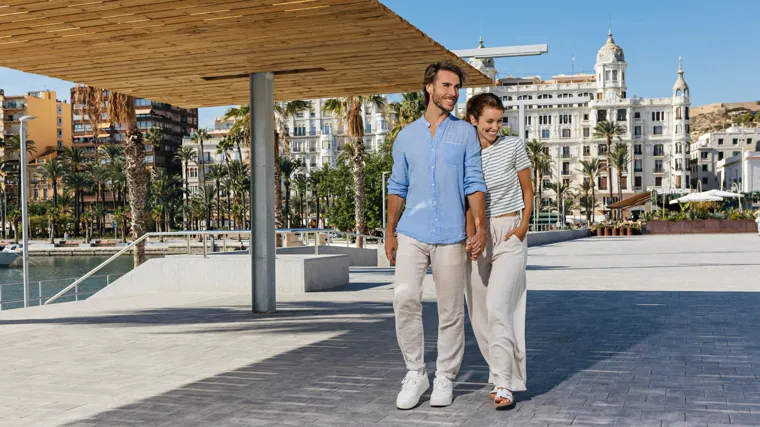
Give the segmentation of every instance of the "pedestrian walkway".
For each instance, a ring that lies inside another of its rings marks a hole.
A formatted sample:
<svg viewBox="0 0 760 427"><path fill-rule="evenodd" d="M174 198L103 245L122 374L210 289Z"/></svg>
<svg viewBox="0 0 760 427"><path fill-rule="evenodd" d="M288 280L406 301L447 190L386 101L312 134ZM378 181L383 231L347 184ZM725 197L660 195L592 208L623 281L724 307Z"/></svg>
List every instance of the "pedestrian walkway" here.
<svg viewBox="0 0 760 427"><path fill-rule="evenodd" d="M162 294L7 311L0 314L0 426L415 426L547 426L552 425L691 426L760 425L760 293L748 292L760 289L760 239L748 236L680 236L619 239L595 238L530 249L527 335L529 392L518 394L515 409L496 412L488 399L487 370L469 329L463 368L456 383L454 404L446 408L429 408L427 393L419 407L409 411L395 410L394 400L405 372L395 338L392 304L391 269L366 268L352 270L350 286L343 290L281 299L278 314L252 316L248 295L192 294ZM425 295L426 358L429 372L434 370L436 331L434 293L428 276ZM642 290L642 283L660 283L665 274L670 291ZM715 268L723 273L724 281L707 282Z"/></svg>

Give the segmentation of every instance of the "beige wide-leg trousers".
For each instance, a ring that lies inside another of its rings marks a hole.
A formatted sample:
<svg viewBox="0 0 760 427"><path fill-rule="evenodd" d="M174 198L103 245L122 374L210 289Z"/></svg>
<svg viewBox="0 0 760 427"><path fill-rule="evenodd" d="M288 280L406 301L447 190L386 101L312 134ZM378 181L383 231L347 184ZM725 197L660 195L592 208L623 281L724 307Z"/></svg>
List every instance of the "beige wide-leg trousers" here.
<svg viewBox="0 0 760 427"><path fill-rule="evenodd" d="M526 279L527 243L514 236L505 241L504 236L520 224L519 216L488 219L488 233L486 250L477 260L468 262L469 278L466 288L466 296L471 322L478 345L490 369L489 381L497 387L503 387L513 391L526 391L526 356L525 333L526 300L527 296Z"/></svg>
<svg viewBox="0 0 760 427"><path fill-rule="evenodd" d="M464 241L456 244L426 244L404 235L399 234L394 283L394 306L397 338L408 370L424 373L424 337L421 300L423 291L423 280L431 263L435 285L438 313L438 352L436 376L444 376L453 380L459 371L464 353L464 290L466 279L466 253Z"/></svg>

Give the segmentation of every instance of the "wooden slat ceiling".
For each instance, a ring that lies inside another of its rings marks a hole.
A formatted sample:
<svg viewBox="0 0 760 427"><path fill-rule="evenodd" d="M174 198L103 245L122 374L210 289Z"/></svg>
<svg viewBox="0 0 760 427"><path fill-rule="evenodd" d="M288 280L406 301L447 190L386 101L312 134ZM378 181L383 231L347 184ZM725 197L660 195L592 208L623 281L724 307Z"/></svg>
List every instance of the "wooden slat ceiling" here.
<svg viewBox="0 0 760 427"><path fill-rule="evenodd" d="M248 103L248 74L256 72L275 72L275 96L277 100L306 99L356 94L393 93L420 90L423 71L429 63L445 59L455 60L468 74L470 86L487 86L493 84L488 78L375 0L0 0L0 66L122 92L189 108Z"/></svg>

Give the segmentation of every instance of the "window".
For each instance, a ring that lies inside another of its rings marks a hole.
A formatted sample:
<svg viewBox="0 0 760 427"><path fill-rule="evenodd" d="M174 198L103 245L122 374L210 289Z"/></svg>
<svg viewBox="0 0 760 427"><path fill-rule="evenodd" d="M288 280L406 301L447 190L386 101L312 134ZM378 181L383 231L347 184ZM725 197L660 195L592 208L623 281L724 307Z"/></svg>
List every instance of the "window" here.
<svg viewBox="0 0 760 427"><path fill-rule="evenodd" d="M312 124L310 130L310 135L312 136L316 135L316 125L314 124Z"/></svg>
<svg viewBox="0 0 760 427"><path fill-rule="evenodd" d="M635 144L634 147L634 155L642 155L642 144Z"/></svg>
<svg viewBox="0 0 760 427"><path fill-rule="evenodd" d="M747 138L747 145L751 145L753 141L753 139L751 138Z"/></svg>
<svg viewBox="0 0 760 427"><path fill-rule="evenodd" d="M682 154L682 145L680 143L676 143L675 146L676 150L676 154Z"/></svg>
<svg viewBox="0 0 760 427"><path fill-rule="evenodd" d="M545 189L546 188L550 185L550 180L548 179L543 179L542 185Z"/></svg>
<svg viewBox="0 0 760 427"><path fill-rule="evenodd" d="M681 125L679 124L675 126L675 132L676 134L680 134L681 130Z"/></svg>
<svg viewBox="0 0 760 427"><path fill-rule="evenodd" d="M627 180L627 176L622 176L621 178L620 185L621 189L628 189Z"/></svg>
<svg viewBox="0 0 760 427"><path fill-rule="evenodd" d="M681 109L682 108L678 107L676 109L676 119L679 120L682 118Z"/></svg>
<svg viewBox="0 0 760 427"><path fill-rule="evenodd" d="M683 159L676 159L675 164L675 170L678 171L682 170L682 165L683 167L682 160Z"/></svg>
<svg viewBox="0 0 760 427"><path fill-rule="evenodd" d="M708 183L708 179L707 177L703 177L702 179L702 183L703 185L707 185Z"/></svg>
<svg viewBox="0 0 760 427"><path fill-rule="evenodd" d="M58 117L57 120L57 124L58 126L62 126L63 125L63 121L62 118Z"/></svg>
<svg viewBox="0 0 760 427"><path fill-rule="evenodd" d="M571 186L570 185L570 179L566 179L566 178L562 180L563 185L567 187Z"/></svg>
<svg viewBox="0 0 760 427"><path fill-rule="evenodd" d="M310 116L311 118L315 118L316 116L316 114L314 110L310 110Z"/></svg>
<svg viewBox="0 0 760 427"><path fill-rule="evenodd" d="M583 121L588 121L589 119L589 114L583 114Z"/></svg>
<svg viewBox="0 0 760 427"><path fill-rule="evenodd" d="M570 147L562 147L562 154L563 158L570 158Z"/></svg>
<svg viewBox="0 0 760 427"><path fill-rule="evenodd" d="M152 145L150 144L146 144L145 147L145 151L148 152L152 151L153 149Z"/></svg>
<svg viewBox="0 0 760 427"><path fill-rule="evenodd" d="M664 154L664 148L663 144L655 144L653 148L654 153L654 156L663 156Z"/></svg>
<svg viewBox="0 0 760 427"><path fill-rule="evenodd" d="M606 190L607 188L607 177L605 176L602 176L598 177L598 186L599 190Z"/></svg>
<svg viewBox="0 0 760 427"><path fill-rule="evenodd" d="M607 145L605 144L598 144L598 155L606 155L607 153Z"/></svg>
<svg viewBox="0 0 760 427"><path fill-rule="evenodd" d="M48 200L48 190L47 188L43 188L43 200Z"/></svg>
<svg viewBox="0 0 760 427"><path fill-rule="evenodd" d="M662 182L663 178L661 177L655 177L655 186L658 187L662 187Z"/></svg>
<svg viewBox="0 0 760 427"><path fill-rule="evenodd" d="M663 112L652 112L652 120L655 121L661 121L665 120L665 113Z"/></svg>
<svg viewBox="0 0 760 427"><path fill-rule="evenodd" d="M58 138L62 138L63 136L63 131L60 129L58 129L57 132L57 136Z"/></svg>
<svg viewBox="0 0 760 427"><path fill-rule="evenodd" d="M550 115L541 115L543 116L539 116L539 124L548 125L546 124L551 124L552 120Z"/></svg>
<svg viewBox="0 0 760 427"><path fill-rule="evenodd" d="M720 138L718 140L718 145L724 145L724 139Z"/></svg>
<svg viewBox="0 0 760 427"><path fill-rule="evenodd" d="M723 152L719 152L718 155L718 160L723 160L724 156L724 153Z"/></svg>
<svg viewBox="0 0 760 427"><path fill-rule="evenodd" d="M732 144L734 145L738 145L738 138L733 138L732 140Z"/></svg>
<svg viewBox="0 0 760 427"><path fill-rule="evenodd" d="M702 171L704 172L708 172L709 170L708 171L708 166L709 165L705 164L703 165L702 166Z"/></svg>
<svg viewBox="0 0 760 427"><path fill-rule="evenodd" d="M684 119L689 120L689 107L685 107Z"/></svg>
<svg viewBox="0 0 760 427"><path fill-rule="evenodd" d="M598 110L597 113L597 122L606 121L607 119L607 111L605 110Z"/></svg>
<svg viewBox="0 0 760 427"><path fill-rule="evenodd" d="M642 177L640 176L635 176L634 181L635 187L636 189L640 189L642 186Z"/></svg>
<svg viewBox="0 0 760 427"><path fill-rule="evenodd" d="M559 118L560 120L560 124L572 124L572 115L564 114L566 115L560 115Z"/></svg>
<svg viewBox="0 0 760 427"><path fill-rule="evenodd" d="M613 82L617 82L618 80L618 70L612 70L612 80Z"/></svg>
<svg viewBox="0 0 760 427"><path fill-rule="evenodd" d="M585 138L589 138L590 136L590 128L586 128L588 127L584 128L583 129L583 137Z"/></svg>
<svg viewBox="0 0 760 427"><path fill-rule="evenodd" d="M701 155L701 159L708 159L708 153L706 152L702 152Z"/></svg>
<svg viewBox="0 0 760 427"><path fill-rule="evenodd" d="M549 129L542 129L541 132L541 138L546 139L547 139L550 137L550 133Z"/></svg>
<svg viewBox="0 0 760 427"><path fill-rule="evenodd" d="M636 119L640 119L641 117L641 113L639 112L635 112L634 114L634 118Z"/></svg>
<svg viewBox="0 0 760 427"><path fill-rule="evenodd" d="M617 112L617 121L626 121L627 119L627 110L625 109L618 109Z"/></svg>
<svg viewBox="0 0 760 427"><path fill-rule="evenodd" d="M738 156L742 153L738 151L734 151L732 155L733 156Z"/></svg>
<svg viewBox="0 0 760 427"><path fill-rule="evenodd" d="M654 126L653 133L656 135L662 135L663 133L663 127L661 126Z"/></svg>
<svg viewBox="0 0 760 427"><path fill-rule="evenodd" d="M586 146L588 145L584 146L583 147L583 156L590 156L590 146Z"/></svg>
<svg viewBox="0 0 760 427"><path fill-rule="evenodd" d="M562 136L563 138L567 138L571 137L571 130L569 129L562 129Z"/></svg>
<svg viewBox="0 0 760 427"><path fill-rule="evenodd" d="M654 171L655 173L659 173L663 172L663 161L661 160L655 160L655 166Z"/></svg>
<svg viewBox="0 0 760 427"><path fill-rule="evenodd" d="M531 116L527 116L525 117L526 123L527 125L531 125L532 123L532 119L531 121L532 117Z"/></svg>
<svg viewBox="0 0 760 427"><path fill-rule="evenodd" d="M33 191L33 199L35 200L39 200L39 190L36 186Z"/></svg>
<svg viewBox="0 0 760 427"><path fill-rule="evenodd" d="M642 166L643 162L642 159L635 159L634 162L634 172L642 172L643 168Z"/></svg>
<svg viewBox="0 0 760 427"><path fill-rule="evenodd" d="M634 129L634 136L640 137L642 134L642 127L640 126L635 126Z"/></svg>

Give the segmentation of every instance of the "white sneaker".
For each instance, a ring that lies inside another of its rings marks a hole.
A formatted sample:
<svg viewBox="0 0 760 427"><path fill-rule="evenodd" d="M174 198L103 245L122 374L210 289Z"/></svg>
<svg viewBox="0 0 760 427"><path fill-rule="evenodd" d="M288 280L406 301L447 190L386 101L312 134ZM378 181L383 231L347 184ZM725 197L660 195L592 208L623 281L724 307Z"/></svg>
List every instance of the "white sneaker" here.
<svg viewBox="0 0 760 427"><path fill-rule="evenodd" d="M435 377L433 391L430 400L430 406L435 407L443 407L451 405L453 398L453 385L450 379L443 376Z"/></svg>
<svg viewBox="0 0 760 427"><path fill-rule="evenodd" d="M428 389L430 385L427 374L423 374L413 371L409 371L402 382L402 388L397 397L397 408L404 410L414 408L419 402L420 398Z"/></svg>

